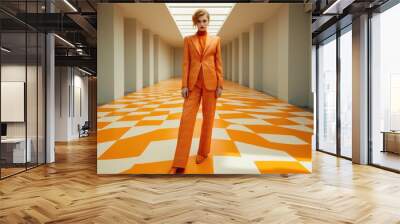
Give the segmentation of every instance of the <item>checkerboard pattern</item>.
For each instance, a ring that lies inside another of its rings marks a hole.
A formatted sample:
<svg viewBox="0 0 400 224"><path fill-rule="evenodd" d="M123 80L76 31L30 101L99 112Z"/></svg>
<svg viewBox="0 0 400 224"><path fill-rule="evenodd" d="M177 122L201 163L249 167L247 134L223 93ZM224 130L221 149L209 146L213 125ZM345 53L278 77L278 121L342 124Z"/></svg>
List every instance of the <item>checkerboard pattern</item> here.
<svg viewBox="0 0 400 224"><path fill-rule="evenodd" d="M210 156L201 164L195 164L195 158L200 138L202 117L200 105L196 121L189 161L184 173L191 174L263 174L310 173L312 169L312 160L311 139L313 132L313 114L309 112L262 93L226 80L222 96L218 99L213 131ZM183 99L180 94L180 79L170 79L133 93L107 104L98 107L97 158L97 170L99 174L167 174L171 166L175 150L182 109Z"/></svg>

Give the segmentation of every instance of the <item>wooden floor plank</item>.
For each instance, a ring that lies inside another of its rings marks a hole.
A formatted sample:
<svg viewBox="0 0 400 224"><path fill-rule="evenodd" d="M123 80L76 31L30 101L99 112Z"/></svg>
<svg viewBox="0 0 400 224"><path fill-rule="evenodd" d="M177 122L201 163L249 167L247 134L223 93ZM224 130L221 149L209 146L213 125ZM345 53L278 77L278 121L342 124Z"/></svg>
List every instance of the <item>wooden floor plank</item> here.
<svg viewBox="0 0 400 224"><path fill-rule="evenodd" d="M290 175L286 177L278 175L193 175L184 176L153 175L96 175L96 140L94 136L65 144L56 144L56 163L42 166L0 181L0 223L213 223L400 223L400 175L369 166L354 165L349 161L314 151L313 174Z"/></svg>

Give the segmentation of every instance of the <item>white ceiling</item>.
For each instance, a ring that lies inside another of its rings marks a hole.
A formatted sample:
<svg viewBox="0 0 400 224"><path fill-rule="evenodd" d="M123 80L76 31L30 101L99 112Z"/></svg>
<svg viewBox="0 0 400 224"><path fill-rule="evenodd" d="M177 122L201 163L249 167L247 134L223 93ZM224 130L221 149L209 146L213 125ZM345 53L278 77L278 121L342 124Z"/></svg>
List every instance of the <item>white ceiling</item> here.
<svg viewBox="0 0 400 224"><path fill-rule="evenodd" d="M210 35L216 35L222 26L227 17L231 11L235 3L166 3L167 6L179 29L181 33L182 37L190 35L196 32L197 28L193 26L192 16L197 9L202 8L206 9L210 15L210 22L207 30Z"/></svg>
<svg viewBox="0 0 400 224"><path fill-rule="evenodd" d="M118 3L118 6L123 10L124 17L131 18L135 18L141 23L143 27L149 29L154 33L159 35L161 39L162 39L173 46L178 47L183 45L183 39L177 26L168 9L164 3Z"/></svg>
<svg viewBox="0 0 400 224"><path fill-rule="evenodd" d="M193 33L197 30L180 30L177 25L166 4L158 3L137 3L133 4L129 3L117 3L123 13L124 17L135 18L141 23L143 27L148 29L157 34L165 41L169 44L176 47L182 47L183 43L183 38L181 31L188 32L187 34ZM260 22L264 22L284 5L280 3L236 3L233 7L229 15L224 14L218 17L213 9L208 9L210 13L210 25L223 24L222 28L218 31L217 35L220 36L223 43L232 39L242 32L247 31L253 23ZM185 23L178 23L180 24L192 25L191 16L195 9L200 8L207 8L212 5L223 7L220 3L210 3L197 7L199 3L175 3L172 5L181 5L185 8L189 8L186 14L191 14L184 16ZM225 21L221 22L224 15L227 16ZM191 5L196 5L196 7L191 7Z"/></svg>
<svg viewBox="0 0 400 224"><path fill-rule="evenodd" d="M248 31L252 24L259 22L264 22L281 8L285 3L281 4L282 3L237 3L233 9L231 13L225 22L224 25L218 34L221 38L222 44L227 41L229 41L236 37L242 32Z"/></svg>

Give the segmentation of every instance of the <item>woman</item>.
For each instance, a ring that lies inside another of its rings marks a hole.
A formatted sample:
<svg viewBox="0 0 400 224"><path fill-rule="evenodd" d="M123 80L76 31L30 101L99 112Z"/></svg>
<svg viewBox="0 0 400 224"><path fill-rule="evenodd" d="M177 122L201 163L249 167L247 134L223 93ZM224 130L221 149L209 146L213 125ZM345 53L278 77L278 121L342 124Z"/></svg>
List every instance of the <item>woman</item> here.
<svg viewBox="0 0 400 224"><path fill-rule="evenodd" d="M180 123L176 149L174 159L170 173L183 173L188 160L196 117L200 103L200 99L202 102L202 112L203 118L199 148L196 157L196 163L199 164L206 160L210 151L211 138L217 99L222 94L223 84L223 76L220 41L220 37L208 35L207 29L210 18L209 13L204 9L199 9L192 16L193 25L197 27L197 33L184 37L183 62L183 69L181 93L184 98L183 111Z"/></svg>

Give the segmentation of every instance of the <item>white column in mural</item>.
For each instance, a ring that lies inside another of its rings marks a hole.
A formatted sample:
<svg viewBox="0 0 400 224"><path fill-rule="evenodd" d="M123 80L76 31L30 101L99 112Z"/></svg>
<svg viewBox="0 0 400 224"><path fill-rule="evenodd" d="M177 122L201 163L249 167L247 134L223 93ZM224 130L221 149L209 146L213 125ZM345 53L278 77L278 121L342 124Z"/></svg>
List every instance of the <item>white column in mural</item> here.
<svg viewBox="0 0 400 224"><path fill-rule="evenodd" d="M112 4L98 4L98 14L97 18L98 23L97 36L97 66L98 70L97 74L98 78L98 84L97 103L100 105L111 102L111 101L122 97L124 94L125 87L124 82L125 78L124 69L124 20L118 5Z"/></svg>
<svg viewBox="0 0 400 224"><path fill-rule="evenodd" d="M230 69L229 67L230 73L230 80L233 81L234 81L234 70L235 72L234 66L235 68L234 61L234 41L232 41L229 43L230 51Z"/></svg>
<svg viewBox="0 0 400 224"><path fill-rule="evenodd" d="M231 80L231 47L230 42L226 44L226 75L227 80Z"/></svg>
<svg viewBox="0 0 400 224"><path fill-rule="evenodd" d="M153 38L153 34L148 29L144 29L143 32L143 82L143 87L148 87L154 84L154 63Z"/></svg>
<svg viewBox="0 0 400 224"><path fill-rule="evenodd" d="M160 40L159 35L155 34L154 36L153 34L153 61L154 79L154 84L158 83L159 81L159 75L160 77L159 68L159 58L160 44Z"/></svg>
<svg viewBox="0 0 400 224"><path fill-rule="evenodd" d="M242 42L243 38L241 33L240 33L237 39L238 41L238 73L238 80L237 80L240 85L243 85L243 47Z"/></svg>
<svg viewBox="0 0 400 224"><path fill-rule="evenodd" d="M124 18L124 41L125 45L124 54L124 61L125 59L124 66L125 64L124 75L125 78L124 83L124 94L136 91L136 86L137 74L136 70L137 64L137 55L136 50L138 46L137 35L137 20L134 18Z"/></svg>
<svg viewBox="0 0 400 224"><path fill-rule="evenodd" d="M249 59L250 63L249 68L249 87L257 90L262 91L262 78L263 74L262 73L262 58L263 54L262 50L263 36L262 29L263 31L263 24L261 23L256 23L251 26L249 34Z"/></svg>
<svg viewBox="0 0 400 224"><path fill-rule="evenodd" d="M244 86L248 87L249 85L249 34L248 32L244 32L240 34L239 45L239 83Z"/></svg>
<svg viewBox="0 0 400 224"><path fill-rule="evenodd" d="M302 107L308 107L309 105L311 84L311 55L312 47L311 39L312 41L311 20L311 12L305 13L303 4L289 4L289 19L288 42L287 46L289 51L288 56L288 80L287 78L288 86L288 102L294 105Z"/></svg>
<svg viewBox="0 0 400 224"><path fill-rule="evenodd" d="M239 39L237 36L233 41L233 60L233 81L238 83L239 81L239 47Z"/></svg>

